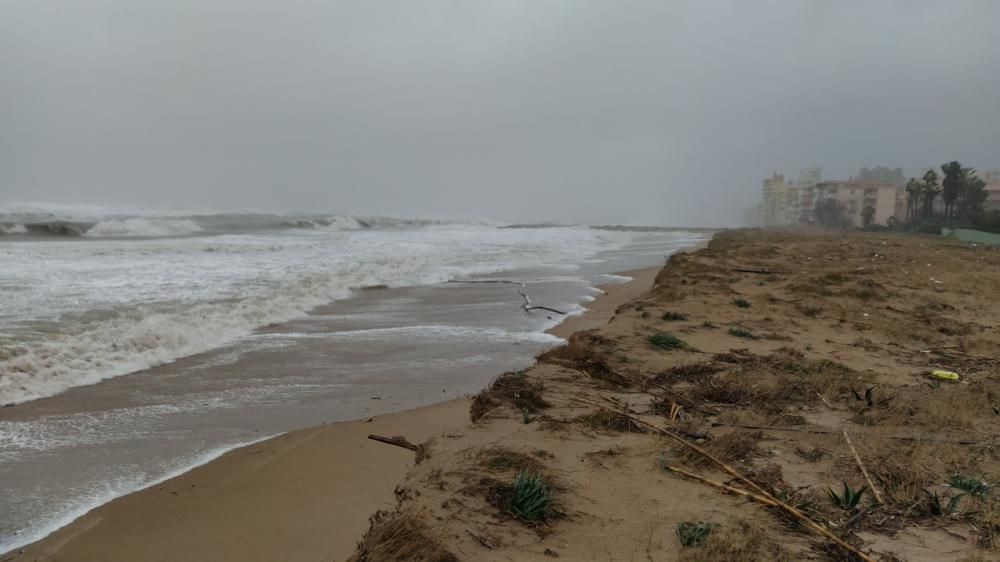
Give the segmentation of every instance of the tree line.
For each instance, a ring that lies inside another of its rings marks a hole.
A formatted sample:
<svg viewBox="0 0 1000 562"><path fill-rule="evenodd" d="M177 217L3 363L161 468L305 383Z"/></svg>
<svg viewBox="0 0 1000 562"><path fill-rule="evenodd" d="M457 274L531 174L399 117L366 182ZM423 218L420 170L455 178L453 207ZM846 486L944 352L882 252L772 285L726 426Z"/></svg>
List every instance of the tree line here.
<svg viewBox="0 0 1000 562"><path fill-rule="evenodd" d="M971 167L963 166L959 161L951 161L940 166L941 176L933 168L924 173L922 177L909 179L905 187L906 198L906 219L900 226L893 217L886 226L926 231L939 230L941 226L968 226L991 230L1000 229L1000 211L994 210L986 213L985 205L988 195L985 181L977 176L977 171ZM840 228L849 226L851 222L843 203L834 199L824 199L817 202L814 211L814 217L821 225ZM862 226L871 227L875 213L875 208L867 206L861 210ZM940 196L944 208L939 213L934 206Z"/></svg>
<svg viewBox="0 0 1000 562"><path fill-rule="evenodd" d="M984 207L988 194L985 188L987 183L978 176L974 168L962 166L957 160L941 165L940 185L938 175L933 169L926 172L921 179L911 178L908 182L905 189L907 196L907 222L912 223L921 222L921 220L934 218L934 201L940 196L944 204L942 219L948 222L974 223L982 219L985 212Z"/></svg>

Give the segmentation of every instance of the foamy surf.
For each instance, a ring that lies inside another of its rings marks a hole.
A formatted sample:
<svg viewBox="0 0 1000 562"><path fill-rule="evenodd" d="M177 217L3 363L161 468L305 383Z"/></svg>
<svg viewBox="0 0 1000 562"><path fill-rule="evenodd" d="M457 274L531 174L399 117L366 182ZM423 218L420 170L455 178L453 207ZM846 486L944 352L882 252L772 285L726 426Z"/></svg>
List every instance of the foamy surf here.
<svg viewBox="0 0 1000 562"><path fill-rule="evenodd" d="M100 220L84 231L85 244L53 241L0 245L0 260L17 265L0 271L0 289L6 305L0 315L0 404L14 404L50 396L71 388L146 369L235 342L262 327L301 317L316 307L349 296L352 289L369 286L413 286L527 267L544 266L569 272L601 252L626 245L634 235L575 227L552 229L499 229L492 225L385 219L365 223L358 219L327 214L306 226L276 228L275 216L229 215L193 218L143 216ZM540 317L541 330L556 322Z"/></svg>
<svg viewBox="0 0 1000 562"><path fill-rule="evenodd" d="M49 511L47 515L31 521L25 521L24 526L6 540L0 539L0 553L10 552L37 541L62 528L94 509L114 499L164 482L214 460L231 450L250 445L273 437L273 435L265 435L254 439L214 448L188 459L179 459L157 477L150 479L142 472L109 480L91 489L88 494L71 499ZM41 496L38 501L49 501L45 496Z"/></svg>

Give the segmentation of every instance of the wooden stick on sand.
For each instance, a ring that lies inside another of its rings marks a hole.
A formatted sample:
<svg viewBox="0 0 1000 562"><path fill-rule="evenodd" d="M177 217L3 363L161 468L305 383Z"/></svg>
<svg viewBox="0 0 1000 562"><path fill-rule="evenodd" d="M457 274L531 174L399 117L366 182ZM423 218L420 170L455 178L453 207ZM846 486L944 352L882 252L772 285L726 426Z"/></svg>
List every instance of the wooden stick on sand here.
<svg viewBox="0 0 1000 562"><path fill-rule="evenodd" d="M846 430L843 430L843 435L850 449L853 454L857 464L865 478L869 487L872 491L878 504L882 504L884 503L880 492L873 482Z"/></svg>

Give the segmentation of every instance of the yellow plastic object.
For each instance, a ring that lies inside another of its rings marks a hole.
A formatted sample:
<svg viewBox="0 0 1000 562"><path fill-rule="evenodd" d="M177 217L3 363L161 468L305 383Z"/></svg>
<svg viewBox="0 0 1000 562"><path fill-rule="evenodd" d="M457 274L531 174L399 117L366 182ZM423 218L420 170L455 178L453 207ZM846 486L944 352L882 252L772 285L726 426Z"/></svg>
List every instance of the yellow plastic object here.
<svg viewBox="0 0 1000 562"><path fill-rule="evenodd" d="M940 370L936 370L931 373L934 377L939 379L950 380L959 380L959 375L955 372Z"/></svg>

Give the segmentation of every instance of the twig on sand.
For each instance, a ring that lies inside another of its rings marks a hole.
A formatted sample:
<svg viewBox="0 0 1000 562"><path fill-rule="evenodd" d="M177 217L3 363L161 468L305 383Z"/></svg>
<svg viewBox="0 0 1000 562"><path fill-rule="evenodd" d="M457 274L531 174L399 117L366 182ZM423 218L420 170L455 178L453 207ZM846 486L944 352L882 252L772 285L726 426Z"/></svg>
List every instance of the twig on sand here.
<svg viewBox="0 0 1000 562"><path fill-rule="evenodd" d="M778 274L785 272L777 270L772 270L768 268L732 268L731 271L736 272L744 273L767 274Z"/></svg>
<svg viewBox="0 0 1000 562"><path fill-rule="evenodd" d="M392 445L413 451L416 455L416 461L418 464L428 456L427 451L424 446L411 443L403 436L386 437L374 434L368 435L368 439L387 444Z"/></svg>
<svg viewBox="0 0 1000 562"><path fill-rule="evenodd" d="M693 473L678 467L664 464L664 469L677 473L701 482L735 494L743 496L768 506L777 506L777 503L762 496L733 487L723 483L715 481Z"/></svg>
<svg viewBox="0 0 1000 562"><path fill-rule="evenodd" d="M995 441L970 438L954 438L931 436L878 435L885 438L904 441L917 441L937 443L947 443L963 445L992 445L997 443ZM736 427L746 429L797 432L828 435L833 435L840 434L840 432L828 429L812 428L807 428L745 424L726 423L715 421L711 426Z"/></svg>
<svg viewBox="0 0 1000 562"><path fill-rule="evenodd" d="M507 280L449 280L448 283L470 283L493 284L509 284L518 286L517 292L524 300L522 307L525 311L529 312L533 310L543 310L566 316L567 313L556 309L544 306L533 305L532 301L525 291L527 283Z"/></svg>
<svg viewBox="0 0 1000 562"><path fill-rule="evenodd" d="M690 442L682 436L672 431L654 425L637 418L626 412L621 412L622 415L628 418L634 423L648 428L652 431L668 437L682 445L698 453L747 486L757 494L768 500L797 520L805 527L817 533L866 562L875 562L873 559L820 524L813 520L796 508L780 500L753 481L728 464L719 459L704 449ZM598 393L599 397L612 404L618 405L615 401Z"/></svg>
<svg viewBox="0 0 1000 562"><path fill-rule="evenodd" d="M481 536L474 533L470 530L466 528L466 532L472 537L479 543L487 549L492 550L494 547Z"/></svg>
<svg viewBox="0 0 1000 562"><path fill-rule="evenodd" d="M884 504L880 490L875 485L868 472L859 455L846 430L843 430L843 435L859 467L867 482L869 487L872 491L878 504Z"/></svg>

